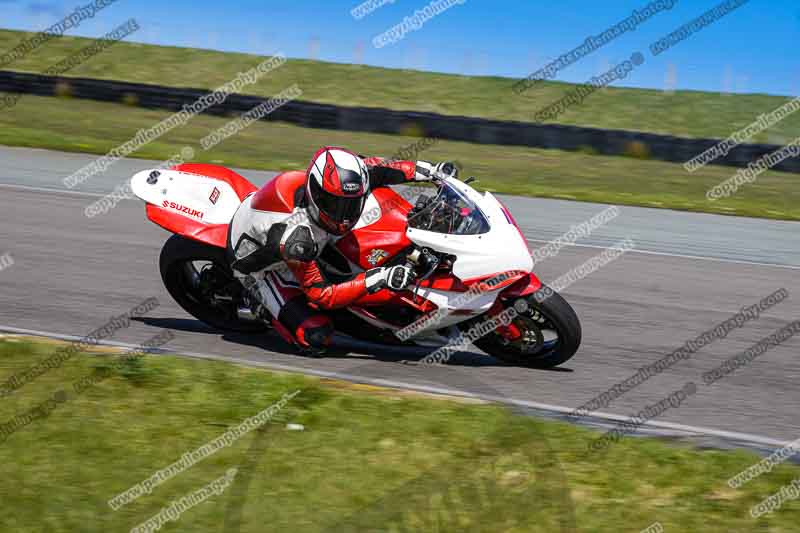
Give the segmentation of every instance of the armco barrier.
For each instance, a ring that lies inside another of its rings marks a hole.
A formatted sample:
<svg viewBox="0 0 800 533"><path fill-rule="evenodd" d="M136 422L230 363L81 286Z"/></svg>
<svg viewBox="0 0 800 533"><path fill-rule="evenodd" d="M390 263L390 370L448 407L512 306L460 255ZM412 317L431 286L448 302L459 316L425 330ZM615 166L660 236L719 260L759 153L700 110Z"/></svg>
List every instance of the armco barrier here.
<svg viewBox="0 0 800 533"><path fill-rule="evenodd" d="M411 126L426 136L473 143L532 147L574 151L590 149L602 155L626 155L679 163L683 163L718 143L716 139L693 139L640 132L518 122L362 107L345 107L294 100L262 119L281 121L306 127L390 134L401 134ZM144 107L177 111L209 92L204 89L180 88L107 80L49 76L0 70L0 91L48 96L68 94L72 97L111 102L124 102ZM781 148L777 145L743 144L734 148L725 156L715 160L712 164L742 167L764 155ZM232 93L226 101L207 110L208 114L225 115L244 112L264 102L266 98ZM790 158L777 165L773 169L789 172L800 172L800 158Z"/></svg>

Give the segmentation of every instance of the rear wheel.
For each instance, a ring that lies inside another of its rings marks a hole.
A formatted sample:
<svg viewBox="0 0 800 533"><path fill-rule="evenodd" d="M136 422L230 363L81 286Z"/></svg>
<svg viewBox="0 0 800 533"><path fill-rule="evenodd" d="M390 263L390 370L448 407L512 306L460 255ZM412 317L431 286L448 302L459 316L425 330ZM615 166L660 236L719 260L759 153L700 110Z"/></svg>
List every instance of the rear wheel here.
<svg viewBox="0 0 800 533"><path fill-rule="evenodd" d="M160 255L160 271L163 283L174 300L185 310L199 320L220 330L247 333L264 331L270 328L263 321L242 319L239 315L240 307L247 307L245 292L239 281L235 279L223 249L202 243L174 234L165 244Z"/></svg>
<svg viewBox="0 0 800 533"><path fill-rule="evenodd" d="M582 332L578 317L570 305L558 293L543 285L539 291L525 298L528 310L518 314L510 324L522 334L512 341L495 331L475 341L474 345L495 358L514 365L535 368L552 368L569 360L577 351L580 345ZM518 298L508 303L513 305Z"/></svg>

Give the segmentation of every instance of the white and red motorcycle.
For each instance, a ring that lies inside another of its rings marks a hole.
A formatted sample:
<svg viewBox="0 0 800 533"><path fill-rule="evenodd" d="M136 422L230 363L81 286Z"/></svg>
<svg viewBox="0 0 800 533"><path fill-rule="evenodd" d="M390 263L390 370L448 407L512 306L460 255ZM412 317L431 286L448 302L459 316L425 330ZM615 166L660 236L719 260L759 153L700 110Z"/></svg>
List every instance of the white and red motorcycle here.
<svg viewBox="0 0 800 533"><path fill-rule="evenodd" d="M441 177L412 205L394 190L383 186L372 191L360 220L353 230L325 249L319 259L325 277L335 282L379 265L412 264L418 277L412 287L400 293L386 290L366 295L349 307L329 312L337 331L358 339L386 344L444 345L481 325L515 306L525 312L504 315L512 318L473 341L474 345L497 359L520 366L547 368L562 364L575 354L581 342L581 327L575 312L561 296L542 284L532 272L533 262L525 238L508 210L489 192L479 193L467 183L451 177ZM167 170L148 170L135 174L131 183L135 195L146 202L147 218L174 234L165 244L160 255L160 270L164 284L176 302L196 318L218 329L259 333L270 325L253 317L247 292L231 271L227 251L229 224L242 201L258 189L239 174L218 165L182 164ZM291 216L295 211L294 192L305 182L305 173L292 171L277 175L258 192L274 198L272 210Z"/></svg>

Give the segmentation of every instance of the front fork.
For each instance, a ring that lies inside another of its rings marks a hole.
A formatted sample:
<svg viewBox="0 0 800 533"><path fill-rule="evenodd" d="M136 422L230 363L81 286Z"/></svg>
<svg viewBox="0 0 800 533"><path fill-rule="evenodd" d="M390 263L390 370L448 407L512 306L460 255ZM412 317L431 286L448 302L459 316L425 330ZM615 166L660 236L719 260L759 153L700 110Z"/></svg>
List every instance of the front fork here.
<svg viewBox="0 0 800 533"><path fill-rule="evenodd" d="M501 291L494 305L489 312L490 316L498 314L511 305L517 300L521 298L526 298L541 289L542 283L535 274L531 272L513 284ZM499 326L496 331L502 338L509 342L515 341L521 338L523 333L513 321L505 326Z"/></svg>
<svg viewBox="0 0 800 533"><path fill-rule="evenodd" d="M512 322L506 325L500 325L494 331L504 339L509 342L516 340L522 337L522 331ZM501 314L507 307L507 306L502 299L498 297L494 304L486 314L487 316L492 317ZM508 304L513 304L513 300L508 300Z"/></svg>

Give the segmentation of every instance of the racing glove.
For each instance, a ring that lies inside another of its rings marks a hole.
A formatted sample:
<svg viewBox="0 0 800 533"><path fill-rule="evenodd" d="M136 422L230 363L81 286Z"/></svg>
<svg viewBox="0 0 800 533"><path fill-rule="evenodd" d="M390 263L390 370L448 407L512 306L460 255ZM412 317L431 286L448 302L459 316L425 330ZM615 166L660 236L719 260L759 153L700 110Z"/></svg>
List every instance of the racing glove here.
<svg viewBox="0 0 800 533"><path fill-rule="evenodd" d="M368 293L372 294L384 288L388 288L394 291L400 291L405 289L411 282L413 270L410 267L402 265L390 267L380 267L371 269L366 272L365 281Z"/></svg>
<svg viewBox="0 0 800 533"><path fill-rule="evenodd" d="M450 162L443 162L435 165L426 161L417 161L416 166L415 181L430 181L436 175L447 177L458 177L458 170L454 163Z"/></svg>

